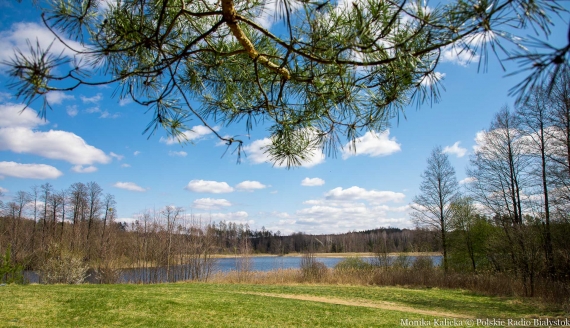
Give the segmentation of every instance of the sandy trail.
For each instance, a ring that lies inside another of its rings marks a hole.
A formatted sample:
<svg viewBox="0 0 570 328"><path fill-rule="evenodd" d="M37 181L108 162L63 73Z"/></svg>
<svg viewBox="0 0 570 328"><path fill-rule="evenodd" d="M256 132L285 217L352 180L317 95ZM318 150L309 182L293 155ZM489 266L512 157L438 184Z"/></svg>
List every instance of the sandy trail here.
<svg viewBox="0 0 570 328"><path fill-rule="evenodd" d="M387 302L384 301L372 302L325 297L312 296L308 295L282 294L268 293L242 292L242 294L246 294L269 297L281 298L317 302L350 306L366 307L394 311L398 311L424 315L462 319L474 319L474 316L458 313L457 313L418 309L395 303Z"/></svg>

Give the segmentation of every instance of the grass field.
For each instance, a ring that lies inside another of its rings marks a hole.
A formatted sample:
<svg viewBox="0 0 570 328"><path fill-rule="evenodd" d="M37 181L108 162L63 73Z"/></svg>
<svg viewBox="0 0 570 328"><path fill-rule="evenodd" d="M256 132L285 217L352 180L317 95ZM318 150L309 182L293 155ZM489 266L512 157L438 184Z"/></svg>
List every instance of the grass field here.
<svg viewBox="0 0 570 328"><path fill-rule="evenodd" d="M501 298L475 295L464 291L429 289L413 289L389 287L307 285L290 285L286 286L198 283L179 283L173 284L139 285L12 285L0 287L0 327L183 327L187 326L206 327L303 327L324 326L347 327L399 327L403 321L423 320L432 323L454 319L463 326L481 319L511 319L547 317L565 318L565 314L559 309L534 303L527 299Z"/></svg>

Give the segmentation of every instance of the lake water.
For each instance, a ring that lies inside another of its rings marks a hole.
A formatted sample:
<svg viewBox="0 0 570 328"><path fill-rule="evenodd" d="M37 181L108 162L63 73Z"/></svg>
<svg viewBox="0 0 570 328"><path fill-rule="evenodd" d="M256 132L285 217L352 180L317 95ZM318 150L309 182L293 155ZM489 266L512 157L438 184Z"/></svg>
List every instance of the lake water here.
<svg viewBox="0 0 570 328"><path fill-rule="evenodd" d="M251 271L268 271L282 269L296 269L300 268L302 257L256 256L250 257L251 262ZM127 269L123 270L119 278L120 283L160 282L166 281L166 267L160 268L151 268L141 269L143 268ZM212 268L212 272L228 272L237 269L239 259L233 258L221 258L216 260L215 266ZM189 275L178 267L172 267L171 281L187 280L190 279ZM333 267L345 258L339 257L317 257L316 260L323 263L330 268L335 268ZM39 277L36 272L26 271L24 274L25 279L31 283L39 283ZM434 265L439 266L442 261L442 256L430 256ZM88 283L99 283L91 274L86 280ZM361 259L372 263L375 259L367 256ZM413 256L408 257L411 264L417 258ZM398 257L388 257L393 263Z"/></svg>

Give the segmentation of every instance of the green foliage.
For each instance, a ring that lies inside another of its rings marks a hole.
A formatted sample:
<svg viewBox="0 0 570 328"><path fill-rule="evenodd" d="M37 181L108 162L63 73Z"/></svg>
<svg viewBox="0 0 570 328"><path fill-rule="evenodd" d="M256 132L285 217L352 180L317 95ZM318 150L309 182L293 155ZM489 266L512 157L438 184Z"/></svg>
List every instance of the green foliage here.
<svg viewBox="0 0 570 328"><path fill-rule="evenodd" d="M359 257L347 257L335 265L334 269L342 271L343 270L365 270L372 269L373 265Z"/></svg>
<svg viewBox="0 0 570 328"><path fill-rule="evenodd" d="M534 72L515 89L522 96L535 84L551 78L568 67L569 47L552 47L542 55L523 50L514 53L510 48L525 49L531 42L512 34L530 27L546 38L552 26L550 17L565 11L556 1L536 0L460 0L428 5L421 1L388 1L360 0L337 7L339 2L288 0L276 1L277 11L286 24L277 35L256 23L254 19L266 10L267 1L187 1L173 0L145 1L109 1L109 8L101 11L98 0L54 0L42 9L44 22L61 37L79 40L84 48L68 50L84 60L85 66L31 44L31 56L18 51L8 64L16 95L29 105L38 98L44 99L43 115L49 105L46 99L50 92L75 90L83 85L116 84L119 97L132 99L154 114L145 132L153 133L159 128L184 142L189 120L200 121L229 146L237 146L237 155L241 154L243 141L235 137L223 137L216 132L215 125L243 124L246 134L258 123L268 124L271 142L267 149L275 163L290 166L300 165L316 152L334 154L347 140L354 149L358 136L367 131L380 131L409 104L437 101L439 97L437 66L444 50L451 48L456 52L480 57L482 65L486 63L488 50L501 51L520 60L523 67ZM97 76L91 73L94 68L105 74Z"/></svg>
<svg viewBox="0 0 570 328"><path fill-rule="evenodd" d="M11 256L11 248L9 245L6 249L4 256L0 256L0 283L11 283L22 284L24 283L23 272L23 266L16 263L12 263Z"/></svg>

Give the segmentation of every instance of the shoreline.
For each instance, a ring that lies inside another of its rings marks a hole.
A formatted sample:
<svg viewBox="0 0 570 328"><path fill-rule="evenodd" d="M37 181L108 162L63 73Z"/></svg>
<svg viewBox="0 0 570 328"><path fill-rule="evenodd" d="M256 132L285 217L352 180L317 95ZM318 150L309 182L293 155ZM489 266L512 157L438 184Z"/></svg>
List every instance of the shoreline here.
<svg viewBox="0 0 570 328"><path fill-rule="evenodd" d="M378 256L374 253L368 252L360 252L356 253L313 253L314 257L321 258L337 258L360 257L374 257ZM395 257L403 255L406 256L412 256L416 257L421 256L441 256L442 254L438 252L396 252L392 253L387 253L387 257ZM302 257L306 254L302 253L290 253L281 255L273 254L250 254L249 257ZM211 257L214 258L229 258L244 257L240 254L216 254Z"/></svg>

